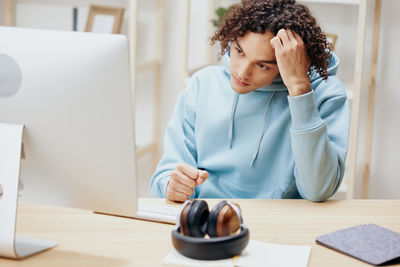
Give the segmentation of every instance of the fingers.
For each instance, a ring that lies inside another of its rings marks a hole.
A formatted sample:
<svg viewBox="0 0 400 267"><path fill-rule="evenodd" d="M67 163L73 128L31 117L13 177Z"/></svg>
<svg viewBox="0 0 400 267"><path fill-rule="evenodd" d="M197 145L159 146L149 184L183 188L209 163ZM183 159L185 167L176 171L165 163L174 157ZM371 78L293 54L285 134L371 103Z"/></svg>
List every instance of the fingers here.
<svg viewBox="0 0 400 267"><path fill-rule="evenodd" d="M287 30L285 31L287 35L290 42L295 42L297 41L293 34L294 33L290 30Z"/></svg>
<svg viewBox="0 0 400 267"><path fill-rule="evenodd" d="M285 44L290 42L290 39L287 32L288 32L288 30L282 29L280 29L277 34L277 35L281 40L284 46Z"/></svg>
<svg viewBox="0 0 400 267"><path fill-rule="evenodd" d="M176 169L184 174L190 178L194 179L195 180L197 179L199 174L199 170L192 166L188 164L184 163L179 163L176 168Z"/></svg>
<svg viewBox="0 0 400 267"><path fill-rule="evenodd" d="M281 47L282 49L282 44L280 38L276 36L274 37L270 40L270 42L271 46L276 50L280 49Z"/></svg>
<svg viewBox="0 0 400 267"><path fill-rule="evenodd" d="M183 202L188 199L188 196L180 192L174 191L172 187L171 187L168 182L167 189L167 193L166 191L167 199L173 201Z"/></svg>
<svg viewBox="0 0 400 267"><path fill-rule="evenodd" d="M295 32L291 30L280 29L275 37L271 39L271 45L274 44L274 45L278 44L277 40L274 38L280 39L281 46L279 47L290 46L294 46L301 45L304 43L301 37Z"/></svg>
<svg viewBox="0 0 400 267"><path fill-rule="evenodd" d="M293 32L294 37L297 41L299 43L304 43L304 42L300 35L295 32Z"/></svg>
<svg viewBox="0 0 400 267"><path fill-rule="evenodd" d="M195 181L197 181L197 184L201 184L207 179L209 175L207 171L201 170L199 174L199 178Z"/></svg>
<svg viewBox="0 0 400 267"><path fill-rule="evenodd" d="M176 176L171 176L167 186L167 190L166 194L168 199L174 201L184 201L188 199L194 192L193 188L190 187L184 184L179 182L175 177ZM194 181L192 179L187 177L186 179Z"/></svg>
<svg viewBox="0 0 400 267"><path fill-rule="evenodd" d="M203 170L199 170L185 163L181 163L177 165L175 170L171 172L170 176L170 180L167 186L167 199L174 201L184 201L188 199L194 193L194 189L198 184L202 184L208 177L208 172Z"/></svg>
<svg viewBox="0 0 400 267"><path fill-rule="evenodd" d="M188 177L181 172L177 170L175 170L171 172L170 176L172 180L176 180L175 181L185 185L190 188L194 188L197 184L196 180L192 179L193 178Z"/></svg>
<svg viewBox="0 0 400 267"><path fill-rule="evenodd" d="M202 184L208 177L208 172L203 170L199 170L192 166L188 164L184 163L181 163L177 165L176 169L181 172L188 177L194 180L199 184Z"/></svg>
<svg viewBox="0 0 400 267"><path fill-rule="evenodd" d="M194 192L193 188L189 187L184 184L180 183L180 182L173 179L171 179L168 185L172 187L174 191L185 194L187 196L191 196Z"/></svg>

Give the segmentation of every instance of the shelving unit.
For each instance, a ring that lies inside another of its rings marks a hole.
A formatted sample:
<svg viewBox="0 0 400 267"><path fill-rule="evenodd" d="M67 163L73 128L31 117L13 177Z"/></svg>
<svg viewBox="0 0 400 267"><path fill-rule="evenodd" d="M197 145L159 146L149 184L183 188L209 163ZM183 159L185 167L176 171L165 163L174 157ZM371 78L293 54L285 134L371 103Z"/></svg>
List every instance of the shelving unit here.
<svg viewBox="0 0 400 267"><path fill-rule="evenodd" d="M379 39L379 32L381 5L381 0L375 0L375 9L374 24L373 41L371 53L372 57L371 64L371 70L368 78L369 96L367 120L365 150L364 159L360 166L357 162L358 143L359 131L361 90L364 90L363 77L364 70L363 69L364 64L366 24L367 13L368 9L371 5L370 0L299 0L299 2L306 3L319 3L339 5L358 5L358 16L357 35L355 65L355 70L350 92L349 97L351 101L351 116L349 142L345 179L340 190L344 191L347 199L354 199L354 185L357 177L363 176L362 194L362 198L368 198L368 190L370 171L373 123L375 86L376 78L377 58ZM190 7L190 0L185 0L182 12L182 44L184 56L181 63L181 88L183 88L189 76L199 68L192 70L188 70L188 45L189 29ZM208 0L209 12L208 20L210 21L214 16L215 4L215 0ZM212 54L211 48L207 51L208 57L207 64L214 64ZM212 26L209 30L209 36L212 36Z"/></svg>
<svg viewBox="0 0 400 267"><path fill-rule="evenodd" d="M154 71L155 76L154 97L154 110L153 133L153 137L151 142L143 146L137 148L136 155L139 158L150 153L152 156L152 168L155 169L158 162L158 153L160 146L159 142L160 138L161 112L161 96L162 76L163 54L162 46L164 38L163 24L164 16L164 0L157 0L156 8L157 22L157 41L156 39L157 47L155 52L156 56L156 59L136 65L137 60L136 59L131 59L131 66L135 65L135 69L132 68L132 75L135 76L139 73L147 71ZM137 20L132 18L138 18L138 13L129 15L130 22L130 28L137 27ZM130 39L132 45L134 42L136 46L137 35L130 34ZM138 5L139 0L130 0L131 4L134 2ZM132 88L136 90L136 83ZM134 78L132 78L132 84L134 84ZM135 50L135 55L138 53Z"/></svg>
<svg viewBox="0 0 400 267"><path fill-rule="evenodd" d="M349 139L349 144L347 160L347 165L345 177L346 185L346 199L354 199L354 193L355 183L358 177L362 177L362 187L361 198L368 198L371 157L373 130L374 107L375 95L377 66L380 24L381 6L382 0L375 0L374 11L374 24L372 44L370 72L367 78L368 94L368 102L366 118L367 120L365 146L364 159L359 165L357 161L360 114L361 91L364 90L363 78L364 68L365 46L366 22L368 9L372 6L371 1L365 0L302 0L302 2L314 2L334 4L341 4L358 5L358 23L356 48L355 69L352 87L350 132Z"/></svg>
<svg viewBox="0 0 400 267"><path fill-rule="evenodd" d="M161 87L163 56L161 44L163 43L163 32L164 0L157 0L156 8L157 24L157 40L156 59L137 65L137 50L138 28L139 0L129 0L129 8L127 12L129 24L128 29L128 35L130 46L131 78L133 103L135 103L136 87L136 75L139 73L149 71L154 71L155 77L154 100L154 111L153 134L153 138L151 142L142 146L137 147L136 154L138 158L142 157L148 154L152 154L152 167L155 168L158 160L158 154L160 134L160 118L161 96ZM17 0L6 0L5 5L5 22L6 26L16 26L16 6Z"/></svg>
<svg viewBox="0 0 400 267"><path fill-rule="evenodd" d="M202 68L211 64L215 64L213 50L211 46L208 46L206 54L207 56L206 62L203 66L197 67L193 69L188 69L188 45L190 22L190 0L185 0L182 2L181 27L181 39L182 55L183 55L181 63L181 76L180 74L181 84L180 89L184 88L187 80L193 73ZM211 23L208 23L208 36L212 36L214 29L214 27L210 21L215 17L216 0L208 0L207 7L208 5L208 12L207 20Z"/></svg>
<svg viewBox="0 0 400 267"><path fill-rule="evenodd" d="M5 25L8 26L15 26L15 9L16 11L15 4L15 0L6 0L5 5Z"/></svg>
<svg viewBox="0 0 400 267"><path fill-rule="evenodd" d="M375 98L376 81L378 60L379 39L380 33L381 10L382 4L382 0L376 0L374 10L374 21L372 42L371 57L370 82L368 90L367 122L366 129L365 149L363 165L361 169L363 171L362 176L363 185L362 186L362 198L368 198L369 189L370 171L371 160L372 152L373 128L374 122Z"/></svg>

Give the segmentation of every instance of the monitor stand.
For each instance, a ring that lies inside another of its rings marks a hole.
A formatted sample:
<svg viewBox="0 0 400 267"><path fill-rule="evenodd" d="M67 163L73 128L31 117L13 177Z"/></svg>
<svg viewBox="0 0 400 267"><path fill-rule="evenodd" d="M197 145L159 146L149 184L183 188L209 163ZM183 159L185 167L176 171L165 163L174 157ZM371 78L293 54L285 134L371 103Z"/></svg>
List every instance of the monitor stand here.
<svg viewBox="0 0 400 267"><path fill-rule="evenodd" d="M58 244L52 241L47 241L15 236L18 195L19 177L21 156L22 144L23 125L0 123L0 219L0 257L4 257L18 259L24 258L51 248Z"/></svg>

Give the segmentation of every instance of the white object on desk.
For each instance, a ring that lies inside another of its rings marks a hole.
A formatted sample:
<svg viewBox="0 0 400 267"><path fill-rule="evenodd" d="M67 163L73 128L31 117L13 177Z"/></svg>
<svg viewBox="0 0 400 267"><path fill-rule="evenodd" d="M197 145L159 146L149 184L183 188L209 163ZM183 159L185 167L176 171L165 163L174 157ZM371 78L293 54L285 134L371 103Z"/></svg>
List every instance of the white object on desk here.
<svg viewBox="0 0 400 267"><path fill-rule="evenodd" d="M153 204L142 202L138 202L138 207L137 216L140 218L156 221L164 222L174 224L176 223L179 211L180 211L180 207L176 207L165 205L161 205Z"/></svg>
<svg viewBox="0 0 400 267"><path fill-rule="evenodd" d="M175 250L171 251L164 259L162 263L167 264L187 266L197 266L195 267L206 266L223 267L228 266L232 267L237 266L243 267L264 266L284 267L288 266L295 267L307 267L311 248L311 246L285 245L268 243L254 240L250 240L249 244L244 251L239 257L230 259L213 261L206 261L190 259L180 254Z"/></svg>
<svg viewBox="0 0 400 267"><path fill-rule="evenodd" d="M0 185L2 189L0 196L0 257L17 258L23 258L51 248L58 244L54 242L20 237L15 236L16 217L17 205L17 199L19 180L20 164L22 144L23 125L8 124L0 123Z"/></svg>

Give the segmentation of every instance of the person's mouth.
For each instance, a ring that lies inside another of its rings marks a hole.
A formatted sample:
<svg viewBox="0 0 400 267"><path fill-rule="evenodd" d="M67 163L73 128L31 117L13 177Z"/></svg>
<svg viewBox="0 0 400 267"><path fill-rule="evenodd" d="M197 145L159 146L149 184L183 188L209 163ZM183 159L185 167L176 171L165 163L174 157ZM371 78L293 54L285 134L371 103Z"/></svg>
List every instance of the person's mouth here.
<svg viewBox="0 0 400 267"><path fill-rule="evenodd" d="M234 76L233 74L232 76L236 84L240 86L249 86L250 84L243 82L239 79Z"/></svg>

